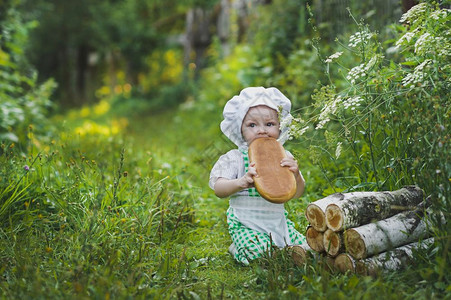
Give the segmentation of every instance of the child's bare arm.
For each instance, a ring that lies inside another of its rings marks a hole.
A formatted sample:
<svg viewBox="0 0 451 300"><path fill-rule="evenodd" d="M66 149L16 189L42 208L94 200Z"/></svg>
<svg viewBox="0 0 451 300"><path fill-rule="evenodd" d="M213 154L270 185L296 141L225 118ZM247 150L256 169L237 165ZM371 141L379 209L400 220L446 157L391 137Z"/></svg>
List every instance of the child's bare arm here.
<svg viewBox="0 0 451 300"><path fill-rule="evenodd" d="M224 198L229 196L244 189L252 187L254 182L253 177L257 175L255 168L255 164L251 163L249 167L248 171L242 178L234 179L218 178L214 186L215 195L220 198Z"/></svg>
<svg viewBox="0 0 451 300"><path fill-rule="evenodd" d="M297 185L297 190L295 196L292 198L298 198L303 194L305 187L305 181L302 175L299 170L299 168L297 162L294 158L289 156L289 157L284 158L281 162L281 166L290 168L288 169L293 172L295 176Z"/></svg>

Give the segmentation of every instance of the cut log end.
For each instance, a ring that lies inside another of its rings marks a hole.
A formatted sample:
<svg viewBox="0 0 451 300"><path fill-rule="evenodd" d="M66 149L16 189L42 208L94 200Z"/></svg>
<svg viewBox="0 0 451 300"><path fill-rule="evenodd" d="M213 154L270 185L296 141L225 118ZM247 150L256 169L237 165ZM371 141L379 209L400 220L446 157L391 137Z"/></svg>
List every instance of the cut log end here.
<svg viewBox="0 0 451 300"><path fill-rule="evenodd" d="M327 256L326 256L324 260L324 267L330 272L334 272L335 270L335 258L334 258Z"/></svg>
<svg viewBox="0 0 451 300"><path fill-rule="evenodd" d="M307 242L311 249L317 252L324 252L323 233L318 231L312 227L308 227L306 233L306 238Z"/></svg>
<svg viewBox="0 0 451 300"><path fill-rule="evenodd" d="M360 235L357 231L353 229L350 229L345 231L344 235L345 245L347 251L353 258L357 259L361 259L366 257L367 252L365 243Z"/></svg>
<svg viewBox="0 0 451 300"><path fill-rule="evenodd" d="M335 231L339 231L342 229L343 225L343 218L344 220L343 214L341 210L338 206L334 204L331 204L327 206L325 216L326 214L326 226L332 230Z"/></svg>
<svg viewBox="0 0 451 300"><path fill-rule="evenodd" d="M347 253L343 253L338 255L335 259L335 269L342 273L345 273L349 271L353 273L355 273L355 263L351 256Z"/></svg>
<svg viewBox="0 0 451 300"><path fill-rule="evenodd" d="M306 211L306 215L307 219L312 227L318 231L323 232L327 229L325 213L321 210L321 208L314 204L309 204L307 207Z"/></svg>
<svg viewBox="0 0 451 300"><path fill-rule="evenodd" d="M299 266L303 266L307 261L308 257L308 251L303 248L302 246L296 245L295 246L291 246L289 249L292 259L295 265Z"/></svg>
<svg viewBox="0 0 451 300"><path fill-rule="evenodd" d="M362 275L369 275L373 276L377 274L377 272L376 272L367 266L364 262L360 261L358 261L357 263L356 261L355 271L357 274Z"/></svg>
<svg viewBox="0 0 451 300"><path fill-rule="evenodd" d="M330 256L334 257L338 255L341 251L342 245L342 241L339 233L337 233L329 229L324 232L323 237L323 242L325 250Z"/></svg>

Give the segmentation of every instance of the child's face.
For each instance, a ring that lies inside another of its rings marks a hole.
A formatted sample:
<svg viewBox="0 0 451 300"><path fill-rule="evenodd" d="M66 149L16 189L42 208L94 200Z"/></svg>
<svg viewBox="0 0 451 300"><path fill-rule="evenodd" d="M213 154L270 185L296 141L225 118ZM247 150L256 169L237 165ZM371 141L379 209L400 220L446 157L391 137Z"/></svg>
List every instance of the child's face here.
<svg viewBox="0 0 451 300"><path fill-rule="evenodd" d="M258 138L265 137L272 137L277 139L280 133L279 126L278 113L273 109L267 106L261 105L259 106L251 107L248 111L244 118L242 123L241 130L244 139L248 145L254 140Z"/></svg>

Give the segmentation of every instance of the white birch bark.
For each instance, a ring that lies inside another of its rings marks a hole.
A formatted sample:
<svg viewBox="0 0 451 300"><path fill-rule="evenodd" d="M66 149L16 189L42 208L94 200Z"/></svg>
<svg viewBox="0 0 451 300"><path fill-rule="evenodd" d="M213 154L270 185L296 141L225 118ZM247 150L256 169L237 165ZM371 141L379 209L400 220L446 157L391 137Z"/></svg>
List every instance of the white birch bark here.
<svg viewBox="0 0 451 300"><path fill-rule="evenodd" d="M344 195L340 193L336 193L311 203L307 206L305 214L308 221L311 226L316 230L320 232L324 232L327 228L325 212L328 205L336 202L343 199Z"/></svg>
<svg viewBox="0 0 451 300"><path fill-rule="evenodd" d="M344 229L358 226L369 223L373 220L381 220L394 215L401 211L408 210L414 207L423 200L424 194L423 190L415 186L409 186L396 191L376 192L363 192L345 193L342 200L328 205L325 212L327 227L335 231L340 231Z"/></svg>
<svg viewBox="0 0 451 300"><path fill-rule="evenodd" d="M380 272L398 270L404 268L408 264L414 261L414 252L419 249L426 248L433 244L434 240L433 237L419 242L416 242L406 245L397 248L365 259L356 261L355 266L355 272L362 275L375 275Z"/></svg>
<svg viewBox="0 0 451 300"><path fill-rule="evenodd" d="M427 216L424 216L424 207L420 206L417 210L400 213L387 219L378 221L374 223L370 223L362 226L346 230L344 234L345 245L348 253L356 259L362 259L409 243L429 236L428 229L428 221Z"/></svg>

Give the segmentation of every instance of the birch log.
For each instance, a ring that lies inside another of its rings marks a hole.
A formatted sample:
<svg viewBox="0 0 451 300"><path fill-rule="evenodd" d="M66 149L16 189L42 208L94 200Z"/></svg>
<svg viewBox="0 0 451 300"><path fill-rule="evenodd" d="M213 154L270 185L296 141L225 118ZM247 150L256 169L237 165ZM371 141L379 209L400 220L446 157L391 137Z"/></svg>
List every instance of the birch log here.
<svg viewBox="0 0 451 300"><path fill-rule="evenodd" d="M324 198L311 203L307 206L305 214L308 221L311 226L316 230L320 232L324 232L327 228L325 212L327 206L338 201L343 199L344 195L340 193L335 193Z"/></svg>
<svg viewBox="0 0 451 300"><path fill-rule="evenodd" d="M335 259L334 265L335 269L342 273L350 272L355 273L356 267L356 260L353 258L347 253L340 253Z"/></svg>
<svg viewBox="0 0 451 300"><path fill-rule="evenodd" d="M306 238L307 242L311 249L319 253L324 252L323 233L318 231L314 228L314 227L310 226L307 229L306 234Z"/></svg>
<svg viewBox="0 0 451 300"><path fill-rule="evenodd" d="M300 266L304 265L312 254L311 252L312 250L308 245L304 244L300 245L296 245L288 247L289 254L290 254L292 258L294 263L298 266Z"/></svg>
<svg viewBox="0 0 451 300"><path fill-rule="evenodd" d="M355 261L355 272L362 275L369 275L373 276L378 274L380 272L390 270L397 270L401 269L414 261L414 251L426 248L433 244L434 240L433 238L429 238L429 239L418 242L416 242L406 245L397 248L362 260Z"/></svg>
<svg viewBox="0 0 451 300"><path fill-rule="evenodd" d="M356 227L370 222L373 220L381 220L394 215L399 212L414 207L423 200L423 190L415 186L409 186L396 191L376 192L357 192L342 194L344 196L342 200L328 205L325 212L327 227L335 231L339 231L348 228Z"/></svg>
<svg viewBox="0 0 451 300"><path fill-rule="evenodd" d="M424 216L425 202L423 202L416 210L403 212L386 219L374 223L370 223L362 226L346 230L344 234L345 245L348 253L355 259L362 259L378 253L384 252L389 249L398 247L412 242L420 238L429 236L428 230L427 217Z"/></svg>
<svg viewBox="0 0 451 300"><path fill-rule="evenodd" d="M323 242L324 248L327 254L333 257L337 256L340 252L343 252L344 245L343 242L343 236L342 232L335 232L329 229L328 229L324 232L323 237Z"/></svg>

